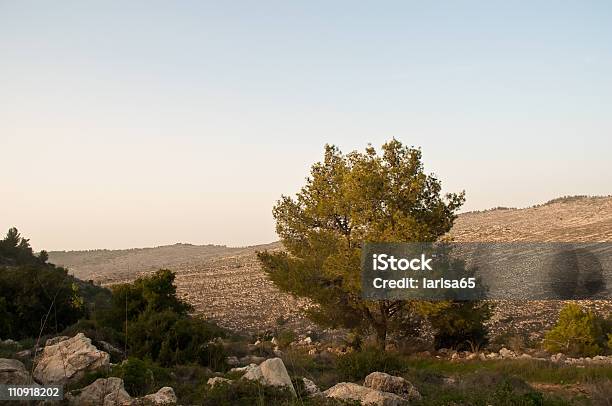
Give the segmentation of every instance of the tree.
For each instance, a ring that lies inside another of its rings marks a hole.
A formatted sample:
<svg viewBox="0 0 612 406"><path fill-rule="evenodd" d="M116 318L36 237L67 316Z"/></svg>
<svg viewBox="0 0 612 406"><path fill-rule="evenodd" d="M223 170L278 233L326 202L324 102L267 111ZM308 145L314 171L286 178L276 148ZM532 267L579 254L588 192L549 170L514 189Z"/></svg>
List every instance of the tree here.
<svg viewBox="0 0 612 406"><path fill-rule="evenodd" d="M3 241L6 247L9 248L17 248L17 247L20 243L22 239L20 234L17 228L13 227L8 230L8 231Z"/></svg>
<svg viewBox="0 0 612 406"><path fill-rule="evenodd" d="M610 334L610 324L590 310L585 311L578 305L574 303L569 303L561 310L558 321L555 327L546 333L544 340L544 347L549 351L554 353L559 352L575 356L592 356L600 354L605 348L607 335Z"/></svg>
<svg viewBox="0 0 612 406"><path fill-rule="evenodd" d="M41 250L39 253L38 257L41 262L43 264L47 262L49 258L48 252L45 250Z"/></svg>
<svg viewBox="0 0 612 406"><path fill-rule="evenodd" d="M345 327L363 331L375 331L378 346L384 347L390 327L405 316L408 309L407 302L398 300L370 301L361 299L360 270L360 256L362 243L366 241L387 242L433 242L449 231L464 200L464 193L442 195L440 181L433 176L424 173L421 150L408 147L395 139L383 145L381 156L370 146L362 153L356 151L345 155L335 146L326 145L324 160L312 166L310 176L295 199L283 195L273 210L277 231L287 252L259 252L259 259L272 281L282 289L296 295L308 297L319 306L309 312L311 317L318 322L334 327Z"/></svg>

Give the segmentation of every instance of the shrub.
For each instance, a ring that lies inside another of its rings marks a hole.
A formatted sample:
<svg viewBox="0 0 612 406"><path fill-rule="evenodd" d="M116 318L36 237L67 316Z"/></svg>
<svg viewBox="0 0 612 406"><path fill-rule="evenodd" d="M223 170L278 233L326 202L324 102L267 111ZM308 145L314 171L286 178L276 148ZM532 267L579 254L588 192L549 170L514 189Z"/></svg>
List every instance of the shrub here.
<svg viewBox="0 0 612 406"><path fill-rule="evenodd" d="M458 350L473 350L481 347L488 343L488 330L485 323L491 316L492 310L488 303L478 302L462 302L457 301L453 302L439 303L435 305L424 307L428 319L435 332L434 335L434 345L436 349L445 348L454 348Z"/></svg>
<svg viewBox="0 0 612 406"><path fill-rule="evenodd" d="M386 352L372 348L368 348L361 351L349 353L338 357L336 365L339 373L344 379L353 381L362 379L370 373L375 371L392 373L402 370L402 363L400 357L396 354Z"/></svg>
<svg viewBox="0 0 612 406"><path fill-rule="evenodd" d="M156 364L148 360L144 360L134 357L130 357L121 364L113 368L112 375L123 379L126 391L132 396L142 396L154 392L163 386L171 379L168 371Z"/></svg>
<svg viewBox="0 0 612 406"><path fill-rule="evenodd" d="M603 320L590 310L584 311L576 304L570 303L564 307L560 313L559 319L555 327L545 335L544 346L548 351L554 353L561 352L573 356L594 356L602 353L607 344L605 340L607 329Z"/></svg>
<svg viewBox="0 0 612 406"><path fill-rule="evenodd" d="M182 316L170 310L159 312L146 312L128 326L128 344L133 355L140 357L149 357L164 366L169 366L188 363L197 363L204 366L209 366L214 369L220 369L224 366L225 352L222 345L211 342L213 338L224 335L221 329L203 320L186 316Z"/></svg>

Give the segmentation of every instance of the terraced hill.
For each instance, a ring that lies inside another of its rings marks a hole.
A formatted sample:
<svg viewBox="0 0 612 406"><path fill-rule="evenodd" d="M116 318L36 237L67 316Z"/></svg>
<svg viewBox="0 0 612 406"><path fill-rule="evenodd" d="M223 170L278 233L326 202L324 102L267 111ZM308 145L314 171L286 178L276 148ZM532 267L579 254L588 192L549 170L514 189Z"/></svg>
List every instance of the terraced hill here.
<svg viewBox="0 0 612 406"><path fill-rule="evenodd" d="M297 299L278 291L261 270L255 256L257 251L281 249L279 242L265 245L237 248L210 245L200 246L185 244L139 249L50 252L50 262L68 267L78 278L95 280L104 285L132 280L141 274L164 268L176 271L179 294L195 306L197 312L216 321L221 325L239 331L261 331L275 326L280 321L298 330L315 329L303 316L303 309L309 305L306 300ZM481 212L471 212L460 215L451 234L456 241L612 241L612 197L573 197L558 199L545 204L524 209L497 209ZM524 303L506 302L498 307L492 322L492 330L496 334L506 331L518 331L537 336L555 320L562 302L548 301ZM607 315L612 312L612 301L587 302Z"/></svg>

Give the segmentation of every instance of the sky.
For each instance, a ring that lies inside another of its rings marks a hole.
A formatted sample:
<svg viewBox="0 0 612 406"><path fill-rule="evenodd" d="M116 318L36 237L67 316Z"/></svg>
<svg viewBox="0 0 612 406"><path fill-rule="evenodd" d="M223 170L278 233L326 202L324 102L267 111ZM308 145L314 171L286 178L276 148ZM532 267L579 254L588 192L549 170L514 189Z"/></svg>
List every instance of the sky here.
<svg viewBox="0 0 612 406"><path fill-rule="evenodd" d="M612 195L612 3L605 1L375 1L229 1L86 1L41 2L0 0L0 232L16 225L36 249L59 250L142 247L177 243L247 245L276 241L271 209L278 198L298 192L312 164L321 159L325 143L336 144L344 152L380 145L392 138L422 148L425 170L436 174L446 191L466 191L465 211L501 206L525 207L564 195Z"/></svg>

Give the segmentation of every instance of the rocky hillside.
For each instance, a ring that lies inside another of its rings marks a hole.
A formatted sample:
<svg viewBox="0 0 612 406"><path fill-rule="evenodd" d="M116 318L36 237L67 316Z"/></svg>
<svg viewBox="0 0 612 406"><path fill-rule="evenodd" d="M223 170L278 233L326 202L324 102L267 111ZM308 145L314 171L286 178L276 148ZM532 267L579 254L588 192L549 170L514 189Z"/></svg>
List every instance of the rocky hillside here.
<svg viewBox="0 0 612 406"><path fill-rule="evenodd" d="M223 246L198 246L185 244L141 249L50 252L50 261L68 267L77 277L93 280L105 285L131 280L139 275L161 268L167 268L177 272L177 283L180 295L196 306L197 312L216 321L221 325L239 331L259 331L275 327L279 321L300 330L313 328L303 316L302 310L308 306L308 301L294 298L277 290L260 269L255 255L257 251L281 249L279 243L241 248L230 248ZM461 214L450 234L458 241L612 241L612 197L580 198L557 199L548 203L524 209L498 209ZM526 304L509 302L499 307L492 321L492 328L495 334L517 331L537 336L554 321L563 302L546 301ZM588 302L606 315L611 313L612 305L610 301Z"/></svg>

